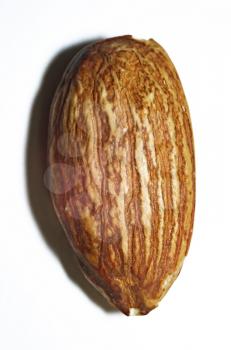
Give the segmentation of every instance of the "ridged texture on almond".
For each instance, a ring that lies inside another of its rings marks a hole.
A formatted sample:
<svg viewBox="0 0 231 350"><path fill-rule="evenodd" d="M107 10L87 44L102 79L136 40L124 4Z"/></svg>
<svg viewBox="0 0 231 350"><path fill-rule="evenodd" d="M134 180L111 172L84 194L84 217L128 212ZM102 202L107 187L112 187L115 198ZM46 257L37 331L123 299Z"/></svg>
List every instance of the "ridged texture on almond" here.
<svg viewBox="0 0 231 350"><path fill-rule="evenodd" d="M195 169L193 139L188 107L181 83L173 65L163 48L153 40L135 40L130 35L101 41L86 48L74 58L67 70L56 92L52 106L49 130L49 147L50 181L53 188L61 186L62 191L51 194L57 214L78 257L85 275L108 299L114 305L126 314L145 314L155 307L174 281L179 273L190 243L193 223L195 198Z"/></svg>

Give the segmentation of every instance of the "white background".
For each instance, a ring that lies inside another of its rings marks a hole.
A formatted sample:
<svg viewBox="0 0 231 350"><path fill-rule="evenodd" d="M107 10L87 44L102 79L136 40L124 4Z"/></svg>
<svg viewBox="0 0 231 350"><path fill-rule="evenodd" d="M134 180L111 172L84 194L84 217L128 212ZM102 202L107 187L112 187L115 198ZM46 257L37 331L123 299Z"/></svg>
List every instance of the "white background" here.
<svg viewBox="0 0 231 350"><path fill-rule="evenodd" d="M0 348L4 350L55 349L139 349L231 349L230 325L231 305L231 230L230 225L231 193L230 189L231 169L231 39L231 1L134 1L91 1L87 0L43 1L6 1L0 0L0 158L1 162L0 181L1 188L0 197ZM65 65L74 53L70 47L89 40L131 33L138 38L154 38L167 50L180 75L190 107L195 139L197 167L197 200L194 233L189 254L179 277L158 308L144 317L127 317L118 312L113 312L93 288L82 277L62 231L56 221L42 180L47 114L51 97Z"/></svg>

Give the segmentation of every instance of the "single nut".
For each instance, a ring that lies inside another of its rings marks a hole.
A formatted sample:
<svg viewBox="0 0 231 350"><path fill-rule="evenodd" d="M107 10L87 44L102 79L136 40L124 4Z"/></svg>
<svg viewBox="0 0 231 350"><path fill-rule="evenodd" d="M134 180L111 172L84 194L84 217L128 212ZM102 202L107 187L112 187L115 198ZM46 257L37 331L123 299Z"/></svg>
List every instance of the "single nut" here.
<svg viewBox="0 0 231 350"><path fill-rule="evenodd" d="M137 40L128 35L104 40L84 48L80 53L76 55L67 69L54 97L50 115L48 149L49 166L48 171L48 185L56 212L70 242L77 255L85 276L110 302L127 315L143 315L156 307L178 275L189 247L192 231L195 202L195 168L193 138L188 107L182 86L174 66L163 48L153 40Z"/></svg>

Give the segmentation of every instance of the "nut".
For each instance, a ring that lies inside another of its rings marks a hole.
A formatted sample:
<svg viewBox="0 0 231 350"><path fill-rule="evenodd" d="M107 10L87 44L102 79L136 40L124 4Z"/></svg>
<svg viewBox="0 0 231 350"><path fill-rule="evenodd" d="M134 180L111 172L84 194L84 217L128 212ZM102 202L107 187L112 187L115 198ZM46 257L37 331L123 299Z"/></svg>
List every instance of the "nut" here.
<svg viewBox="0 0 231 350"><path fill-rule="evenodd" d="M179 77L170 59L162 47L153 40L137 40L128 35L104 40L86 47L74 57L56 91L51 110L49 126L48 153L49 162L47 185L51 191L52 200L58 217L77 256L85 276L110 302L127 315L144 315L157 306L178 275L189 247L192 231L195 202L195 167L193 138L188 106Z"/></svg>

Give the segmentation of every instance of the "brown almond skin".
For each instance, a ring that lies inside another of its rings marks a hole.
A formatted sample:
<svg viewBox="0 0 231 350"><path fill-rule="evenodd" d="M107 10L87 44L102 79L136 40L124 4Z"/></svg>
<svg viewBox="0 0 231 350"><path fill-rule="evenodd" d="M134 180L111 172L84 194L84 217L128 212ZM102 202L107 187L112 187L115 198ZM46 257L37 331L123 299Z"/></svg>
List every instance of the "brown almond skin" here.
<svg viewBox="0 0 231 350"><path fill-rule="evenodd" d="M55 210L70 242L79 259L83 272L87 278L110 302L127 315L144 315L157 306L180 272L184 258L188 251L192 233L195 203L195 164L193 138L188 106L182 86L177 73L170 59L162 47L153 40L137 40L128 35L98 42L83 49L72 61L66 71L54 97L50 114L48 147L49 169L49 186Z"/></svg>

